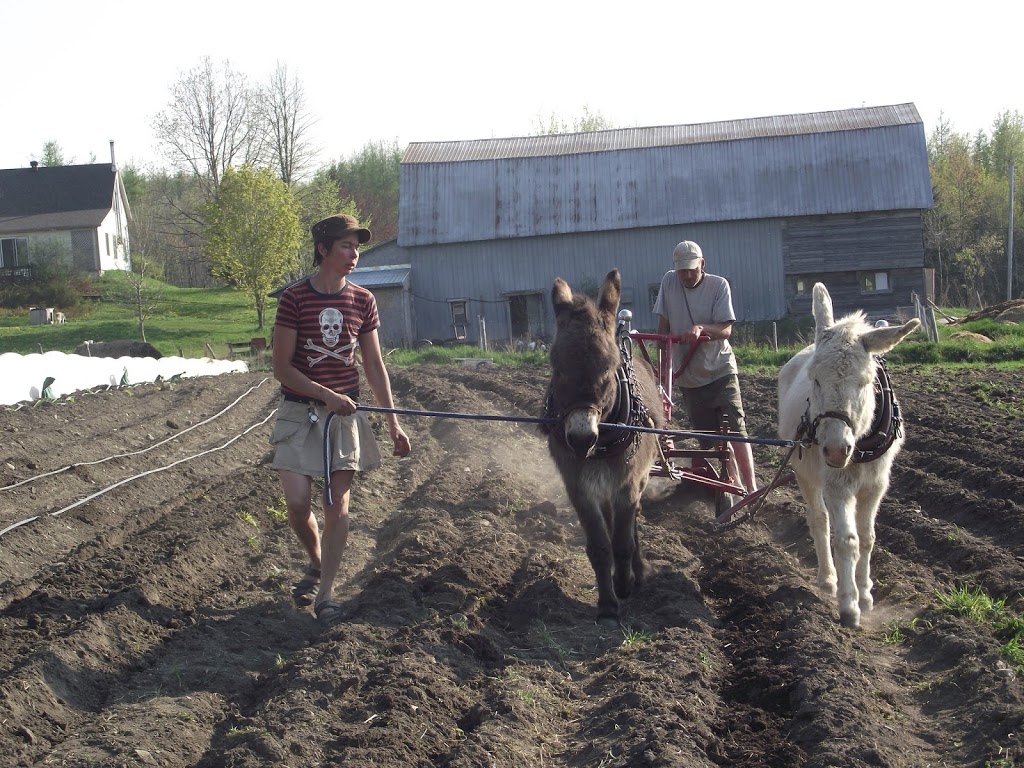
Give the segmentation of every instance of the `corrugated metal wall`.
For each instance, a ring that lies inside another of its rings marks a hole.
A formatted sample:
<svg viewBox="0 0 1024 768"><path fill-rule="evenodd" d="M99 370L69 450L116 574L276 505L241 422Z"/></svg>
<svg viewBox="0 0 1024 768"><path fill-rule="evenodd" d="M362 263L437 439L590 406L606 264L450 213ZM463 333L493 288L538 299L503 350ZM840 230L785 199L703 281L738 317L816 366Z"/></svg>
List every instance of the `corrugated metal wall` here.
<svg viewBox="0 0 1024 768"><path fill-rule="evenodd" d="M477 318L483 316L490 341L511 339L507 293L541 293L545 314L544 321L549 337L555 330L550 305L550 289L555 276L564 278L576 289L596 289L608 271L618 267L623 278L623 304L634 311L634 328L653 330L658 322L651 311L650 295L672 265L671 254L676 243L687 238L701 243L709 271L728 278L733 288L735 310L740 321L781 317L786 311L781 237L782 225L778 220L719 223L615 231L418 247L404 251L413 264L413 295L418 338L451 339L453 335L448 299L469 299L469 342L479 341Z"/></svg>
<svg viewBox="0 0 1024 768"><path fill-rule="evenodd" d="M716 222L871 211L918 210L933 206L924 129L920 123L864 129L579 154L447 163L402 163L399 244L409 246L652 227L700 222Z"/></svg>

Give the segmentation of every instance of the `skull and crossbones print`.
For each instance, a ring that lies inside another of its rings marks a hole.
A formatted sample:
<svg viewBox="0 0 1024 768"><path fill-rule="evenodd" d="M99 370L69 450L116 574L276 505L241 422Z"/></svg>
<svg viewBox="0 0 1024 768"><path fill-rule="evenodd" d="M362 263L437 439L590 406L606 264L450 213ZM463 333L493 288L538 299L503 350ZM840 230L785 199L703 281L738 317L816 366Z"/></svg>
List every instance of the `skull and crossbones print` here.
<svg viewBox="0 0 1024 768"><path fill-rule="evenodd" d="M307 355L308 366L312 367L328 357L338 360L347 365L354 365L354 350L356 342L338 347L344 318L340 310L333 308L325 308L320 312L319 317L320 329L324 347L319 346L311 339L307 339L304 348L311 351L319 353L319 356Z"/></svg>

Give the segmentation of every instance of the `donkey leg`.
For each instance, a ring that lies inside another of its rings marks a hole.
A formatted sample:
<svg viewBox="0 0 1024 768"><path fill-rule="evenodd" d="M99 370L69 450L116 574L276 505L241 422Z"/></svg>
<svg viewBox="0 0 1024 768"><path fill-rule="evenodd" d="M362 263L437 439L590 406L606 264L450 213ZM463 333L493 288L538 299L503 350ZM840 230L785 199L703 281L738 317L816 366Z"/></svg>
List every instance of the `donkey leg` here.
<svg viewBox="0 0 1024 768"><path fill-rule="evenodd" d="M859 627L861 611L859 604L859 593L856 578L856 573L860 556L860 542L857 528L855 500L851 492L839 492L834 489L828 489L825 494L826 502L833 531L837 580L837 595L840 623L846 627Z"/></svg>
<svg viewBox="0 0 1024 768"><path fill-rule="evenodd" d="M856 581L859 594L859 606L862 612L873 610L873 582L870 575L872 554L875 541L875 523L878 508L885 490L884 484L865 489L858 496L856 502L856 522L860 545L859 556L856 572Z"/></svg>
<svg viewBox="0 0 1024 768"><path fill-rule="evenodd" d="M619 606L613 585L613 557L612 542L609 536L609 530L601 510L597 505L578 508L577 512L586 537L586 552L595 574L598 593L598 623L618 626Z"/></svg>
<svg viewBox="0 0 1024 768"><path fill-rule="evenodd" d="M830 596L836 596L837 578L831 546L829 519L821 489L803 482L798 479L798 484L806 505L806 521L813 540L818 566L817 580L818 586Z"/></svg>
<svg viewBox="0 0 1024 768"><path fill-rule="evenodd" d="M642 581L644 567L638 543L637 516L639 505L628 502L616 510L612 542L615 564L614 582L616 595L621 599L629 597L638 581Z"/></svg>

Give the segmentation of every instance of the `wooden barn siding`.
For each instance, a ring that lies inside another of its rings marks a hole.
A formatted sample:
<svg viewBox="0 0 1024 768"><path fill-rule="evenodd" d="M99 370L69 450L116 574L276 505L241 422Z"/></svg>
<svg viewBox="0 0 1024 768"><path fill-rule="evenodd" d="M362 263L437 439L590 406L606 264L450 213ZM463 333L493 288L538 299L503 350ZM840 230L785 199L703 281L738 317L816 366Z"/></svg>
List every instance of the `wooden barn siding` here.
<svg viewBox="0 0 1024 768"><path fill-rule="evenodd" d="M811 312L811 296L796 296L794 278L799 275L811 282L824 281L832 296L835 310L839 315L861 308L873 316L893 315L897 306L909 306L911 293L925 296L923 229L921 214L917 211L896 211L892 212L830 217L810 217L787 220L783 230L783 259L786 276L786 302L790 313L799 315ZM859 271L888 271L890 278L889 293L862 294L858 275Z"/></svg>
<svg viewBox="0 0 1024 768"><path fill-rule="evenodd" d="M932 198L923 125L913 124L858 130L566 155L444 163L405 163L401 167L399 244L404 247L510 238L670 226L689 223L735 221L834 213L929 208Z"/></svg>
<svg viewBox="0 0 1024 768"><path fill-rule="evenodd" d="M833 302L834 311L836 318L857 310L862 310L871 318L896 319L898 315L912 305L910 298L912 290L922 296L923 269L889 270L891 292L879 294L862 294L856 272L830 272L813 277L810 282L823 282L828 289ZM790 314L797 316L810 316L812 312L812 299L810 295L797 297L790 292Z"/></svg>
<svg viewBox="0 0 1024 768"><path fill-rule="evenodd" d="M450 339L453 335L447 299L469 299L469 341L478 342L478 315L485 319L489 341L508 341L510 334L505 293L541 292L549 337L554 331L554 323L550 305L550 290L555 277L562 277L575 287L597 287L611 268L619 268L636 329L652 330L658 325L647 299L649 287L658 285L664 273L672 268L671 253L677 241L693 238L704 248L709 271L730 279L738 319L753 320L781 317L786 311L781 254L781 222L773 220L680 226L428 246L404 250L413 266L413 298L417 338Z"/></svg>

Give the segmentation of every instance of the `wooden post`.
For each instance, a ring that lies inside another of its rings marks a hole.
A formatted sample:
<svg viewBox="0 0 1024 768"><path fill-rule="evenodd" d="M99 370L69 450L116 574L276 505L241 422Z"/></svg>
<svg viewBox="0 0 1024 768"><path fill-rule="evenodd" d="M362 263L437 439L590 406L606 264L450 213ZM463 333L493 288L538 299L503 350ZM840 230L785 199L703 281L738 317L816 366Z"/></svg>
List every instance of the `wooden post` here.
<svg viewBox="0 0 1024 768"><path fill-rule="evenodd" d="M205 347L210 357L215 360L218 359L211 346L209 343L205 343Z"/></svg>

